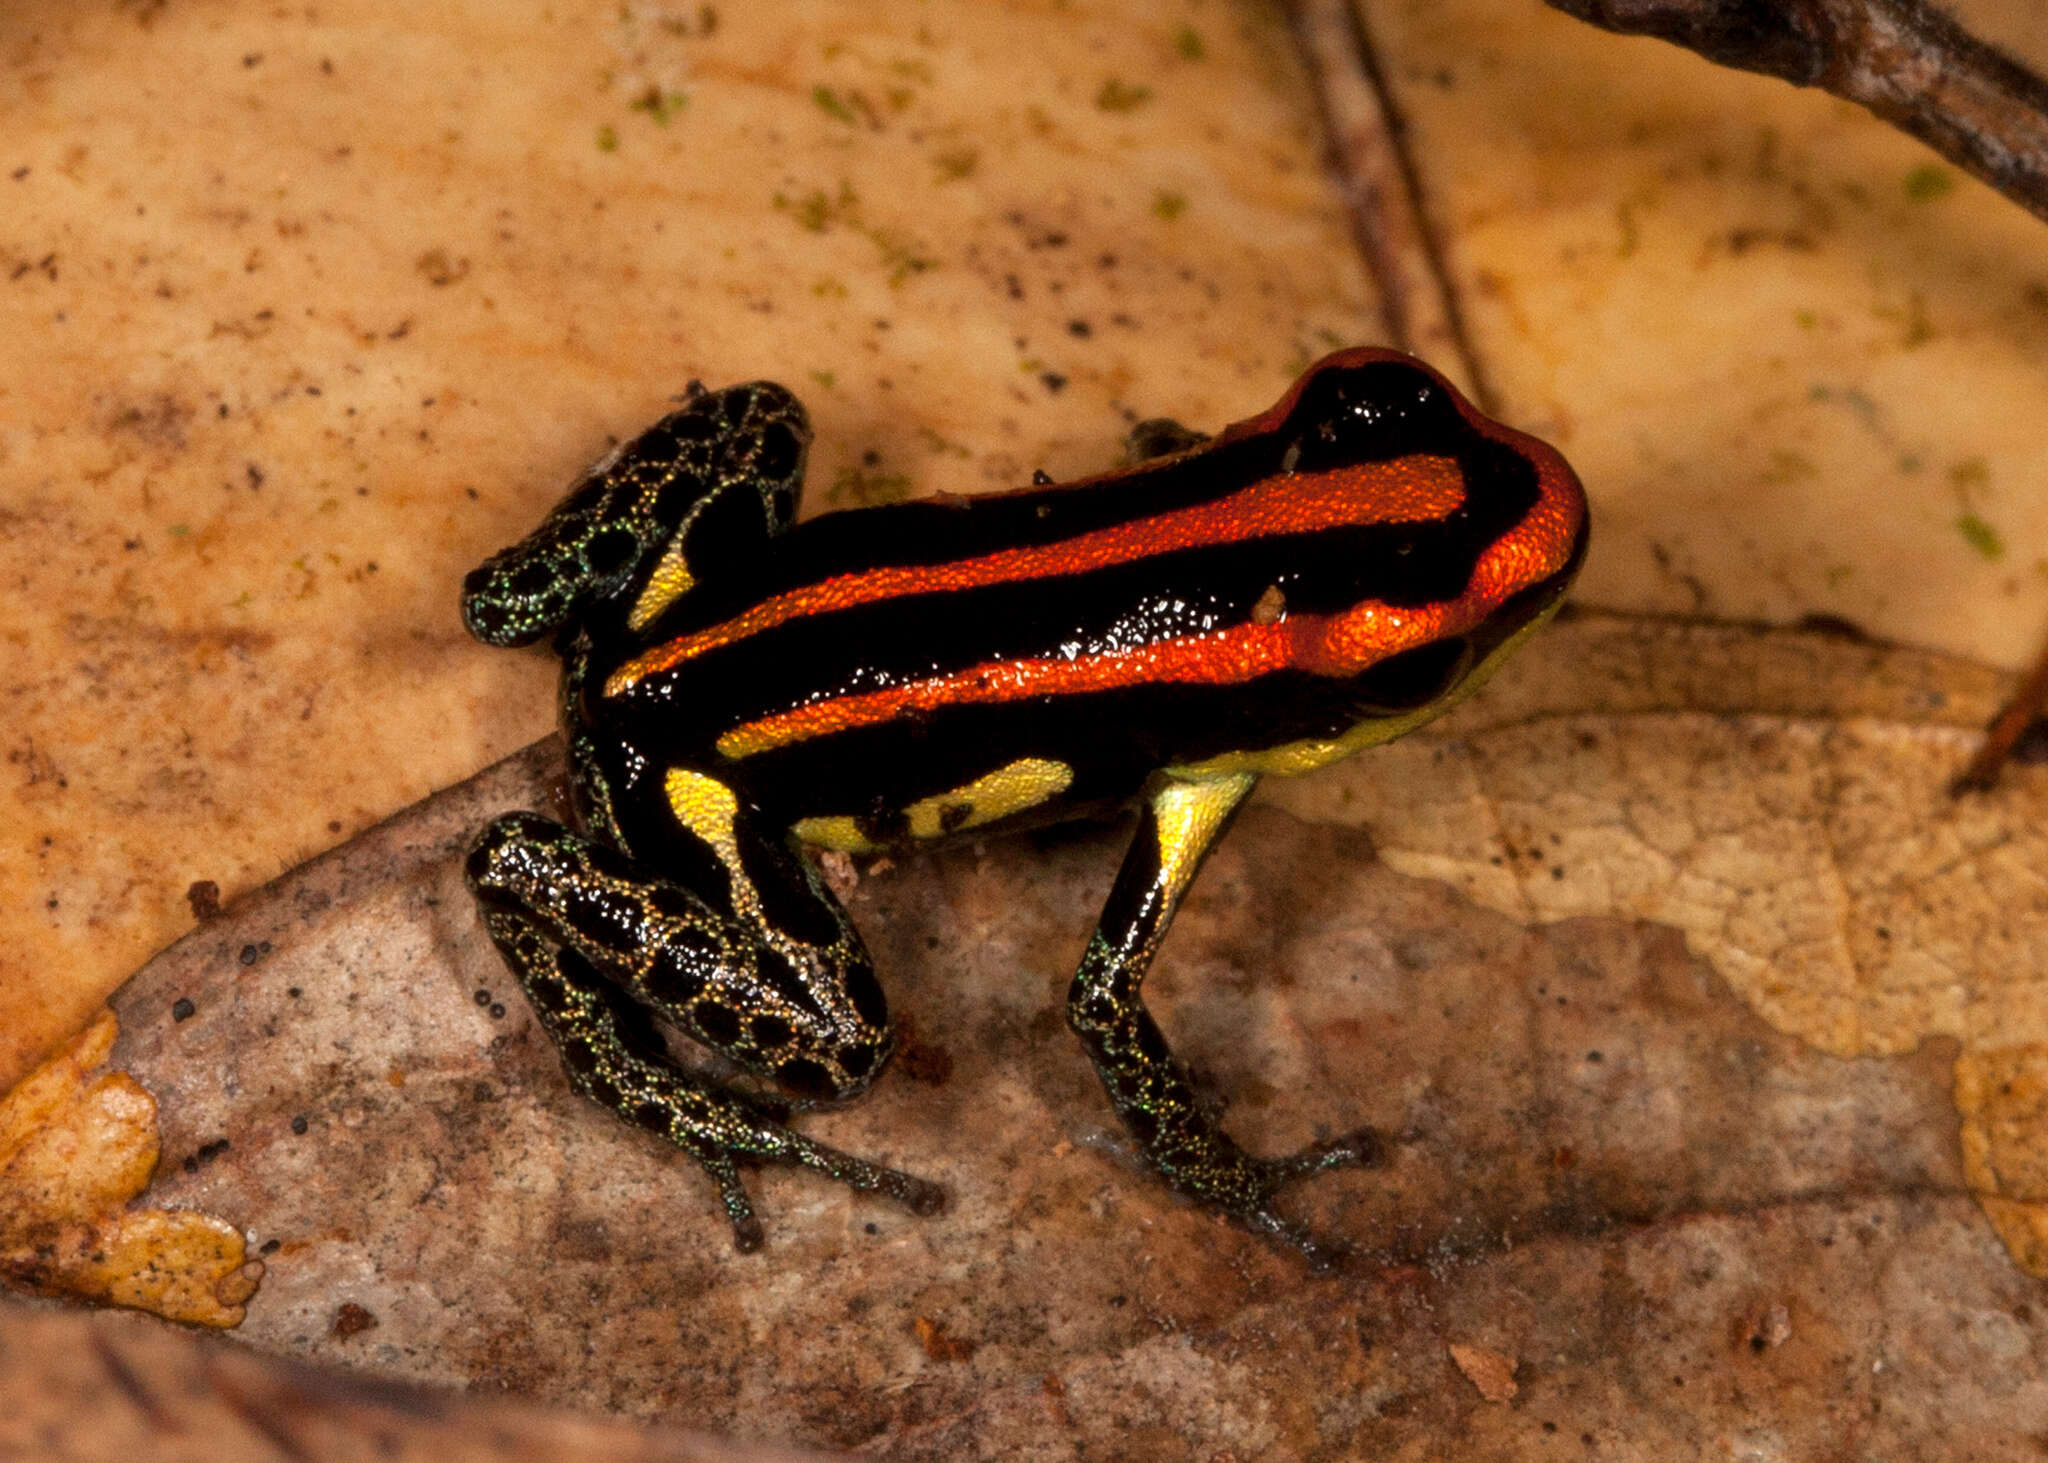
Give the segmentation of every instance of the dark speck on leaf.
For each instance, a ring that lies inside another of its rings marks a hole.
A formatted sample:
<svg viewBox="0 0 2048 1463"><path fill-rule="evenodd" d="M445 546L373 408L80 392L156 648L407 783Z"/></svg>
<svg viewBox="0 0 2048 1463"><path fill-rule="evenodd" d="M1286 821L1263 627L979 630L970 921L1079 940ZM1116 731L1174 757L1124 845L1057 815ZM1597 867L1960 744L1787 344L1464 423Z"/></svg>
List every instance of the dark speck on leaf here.
<svg viewBox="0 0 2048 1463"><path fill-rule="evenodd" d="M171 1014L174 1022L182 1023L193 1015L196 1009L193 1002L188 998L181 997L174 1002L171 1008Z"/></svg>

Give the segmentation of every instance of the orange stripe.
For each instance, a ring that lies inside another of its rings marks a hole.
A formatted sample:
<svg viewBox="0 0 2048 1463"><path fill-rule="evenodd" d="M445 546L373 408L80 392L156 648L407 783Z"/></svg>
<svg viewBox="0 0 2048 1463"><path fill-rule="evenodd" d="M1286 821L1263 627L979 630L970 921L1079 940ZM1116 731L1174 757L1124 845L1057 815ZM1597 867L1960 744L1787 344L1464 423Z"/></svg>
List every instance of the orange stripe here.
<svg viewBox="0 0 2048 1463"><path fill-rule="evenodd" d="M1263 479L1221 499L1089 532L1052 544L1014 548L948 564L891 566L841 576L772 597L733 619L652 648L612 673L604 688L607 697L619 694L641 679L790 620L910 594L944 592L1090 571L1163 553L1270 536L1310 533L1339 526L1438 519L1459 507L1465 496L1463 475L1454 458L1416 453L1404 458L1315 473L1286 474Z"/></svg>
<svg viewBox="0 0 2048 1463"><path fill-rule="evenodd" d="M1011 701L1039 696L1119 689L1144 684L1235 684L1290 667L1332 677L1353 676L1390 654L1472 628L1486 617L1479 602L1467 597L1417 609L1394 609L1375 601L1335 615L1297 615L1269 625L1248 623L1226 630L1073 660L1033 659L989 663L975 669L801 707L739 726L720 737L716 747L725 757L737 759L798 742L954 705Z"/></svg>

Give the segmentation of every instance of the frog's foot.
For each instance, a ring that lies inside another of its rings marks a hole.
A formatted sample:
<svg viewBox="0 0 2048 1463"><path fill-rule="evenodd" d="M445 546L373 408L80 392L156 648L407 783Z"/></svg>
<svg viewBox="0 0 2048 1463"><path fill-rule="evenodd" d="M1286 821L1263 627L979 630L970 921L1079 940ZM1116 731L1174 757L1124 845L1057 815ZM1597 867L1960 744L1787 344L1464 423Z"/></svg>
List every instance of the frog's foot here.
<svg viewBox="0 0 2048 1463"><path fill-rule="evenodd" d="M855 1157L800 1135L747 1098L682 1070L673 1063L650 1019L576 951L556 946L533 917L504 908L483 913L487 930L526 991L537 1016L560 1053L574 1088L629 1122L690 1152L715 1181L739 1251L758 1249L764 1232L738 1174L740 1162L783 1162L809 1168L859 1191L881 1194L924 1216L941 1210L945 1192L929 1181Z"/></svg>
<svg viewBox="0 0 2048 1463"><path fill-rule="evenodd" d="M857 1191L879 1193L926 1217L943 1210L945 1191L929 1181L866 1160L812 1140L753 1110L742 1098L701 1090L679 1093L667 1103L658 1096L641 1100L660 1104L667 1128L654 1125L652 1111L618 1109L628 1118L659 1133L692 1154L713 1178L733 1231L735 1249L745 1253L759 1249L765 1234L738 1173L740 1160L786 1162L813 1169ZM712 1110L722 1103L728 1110L722 1113Z"/></svg>
<svg viewBox="0 0 2048 1463"><path fill-rule="evenodd" d="M1197 1122L1172 1151L1149 1145L1146 1156L1174 1188L1253 1230L1299 1250L1318 1271L1339 1265L1352 1250L1347 1243L1322 1237L1276 1212L1271 1203L1276 1193L1294 1181L1343 1166L1376 1167L1385 1162L1385 1145L1371 1127L1311 1146L1293 1155L1267 1159L1242 1153L1233 1140L1209 1122Z"/></svg>

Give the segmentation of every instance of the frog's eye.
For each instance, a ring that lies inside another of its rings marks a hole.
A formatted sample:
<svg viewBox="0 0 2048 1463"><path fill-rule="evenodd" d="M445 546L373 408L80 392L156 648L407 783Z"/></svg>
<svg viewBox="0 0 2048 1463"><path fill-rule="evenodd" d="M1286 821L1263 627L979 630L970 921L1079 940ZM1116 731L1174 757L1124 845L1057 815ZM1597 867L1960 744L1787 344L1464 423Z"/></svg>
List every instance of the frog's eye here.
<svg viewBox="0 0 2048 1463"><path fill-rule="evenodd" d="M1460 426L1454 403L1436 380L1412 364L1400 361L1379 361L1368 365L1327 368L1306 383L1289 417L1281 469L1312 471L1387 459L1420 450L1438 450Z"/></svg>

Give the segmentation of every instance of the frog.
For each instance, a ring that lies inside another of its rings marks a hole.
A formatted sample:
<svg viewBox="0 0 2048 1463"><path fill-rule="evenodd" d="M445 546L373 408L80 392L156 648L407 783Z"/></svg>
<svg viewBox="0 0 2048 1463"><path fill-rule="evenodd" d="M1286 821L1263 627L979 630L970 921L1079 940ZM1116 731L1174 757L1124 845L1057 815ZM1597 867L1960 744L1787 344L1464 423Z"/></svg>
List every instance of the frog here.
<svg viewBox="0 0 2048 1463"><path fill-rule="evenodd" d="M1467 697L1560 606L1587 550L1589 516L1581 482L1556 448L1486 416L1427 364L1392 349L1353 346L1315 361L1270 409L1207 436L1163 417L1136 425L1120 466L1067 482L842 509L797 521L811 426L796 396L768 380L711 390L694 381L659 421L594 464L532 533L471 571L462 588L465 627L490 647L553 644L568 768L568 819L512 810L477 834L464 866L486 932L525 994L575 1091L689 1154L711 1178L739 1251L764 1243L741 1167L789 1163L927 1216L945 1207L938 1184L804 1136L800 1111L857 1097L883 1072L898 1038L873 962L818 858L890 853L1136 807L1134 834L1070 983L1064 1012L1141 1164L1188 1198L1326 1266L1347 1248L1286 1215L1275 1198L1297 1179L1385 1156L1371 1127L1275 1158L1240 1147L1146 1008L1142 984L1197 869L1262 777L1302 775L1421 727ZM724 1057L727 1076L676 1059L672 1033Z"/></svg>

